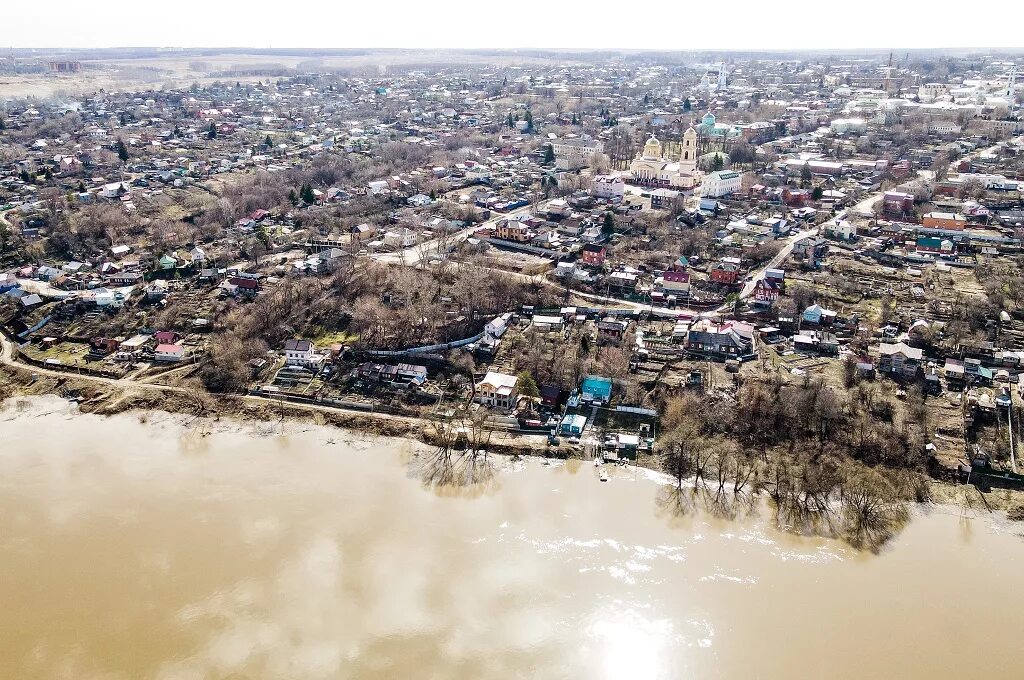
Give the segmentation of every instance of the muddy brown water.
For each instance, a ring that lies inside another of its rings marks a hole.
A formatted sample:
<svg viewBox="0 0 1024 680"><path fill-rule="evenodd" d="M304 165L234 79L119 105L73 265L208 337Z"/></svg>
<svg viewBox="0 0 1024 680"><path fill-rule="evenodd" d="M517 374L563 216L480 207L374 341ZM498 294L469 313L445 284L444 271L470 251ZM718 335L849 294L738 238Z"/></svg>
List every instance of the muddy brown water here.
<svg viewBox="0 0 1024 680"><path fill-rule="evenodd" d="M916 511L912 523L878 555L859 553L837 541L780 534L764 516L732 521L668 514L658 500L662 485L641 471L615 469L603 484L592 464L498 461L495 477L470 489L425 489L411 444L306 425L201 423L162 414L99 417L77 414L68 404L51 398L8 407L0 415L0 678L134 679L265 678L738 678L1020 678L1024 661L1024 593L1019 585L1024 553L1021 529L984 515L965 517L950 507Z"/></svg>

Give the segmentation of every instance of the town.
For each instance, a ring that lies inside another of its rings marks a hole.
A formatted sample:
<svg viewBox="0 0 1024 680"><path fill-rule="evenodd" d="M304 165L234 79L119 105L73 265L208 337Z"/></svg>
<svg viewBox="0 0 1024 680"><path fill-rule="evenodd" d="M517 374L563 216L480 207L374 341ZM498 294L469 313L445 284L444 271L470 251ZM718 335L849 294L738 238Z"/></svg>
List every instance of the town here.
<svg viewBox="0 0 1024 680"><path fill-rule="evenodd" d="M843 57L699 60L655 55L558 63L432 65L359 72L293 69L278 74L221 73L187 86L0 100L0 320L5 362L37 377L61 374L218 395L240 395L354 413L398 416L435 424L432 437L508 444L548 455L638 461L682 476L729 469L737 484L752 473L754 451L766 459L795 447L815 454L802 470L836 457L886 469L1014 487L1024 483L1016 456L1024 365L1024 193L1024 86L1016 82L1024 58L934 57L897 53L874 59ZM0 73L37 68L55 78L75 78L83 63L0 57Z"/></svg>

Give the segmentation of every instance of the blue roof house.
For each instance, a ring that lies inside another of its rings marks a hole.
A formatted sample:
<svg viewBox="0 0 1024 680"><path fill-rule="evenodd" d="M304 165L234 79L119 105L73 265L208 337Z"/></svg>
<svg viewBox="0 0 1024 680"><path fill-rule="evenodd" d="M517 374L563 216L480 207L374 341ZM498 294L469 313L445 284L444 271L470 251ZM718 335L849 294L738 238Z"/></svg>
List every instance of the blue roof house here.
<svg viewBox="0 0 1024 680"><path fill-rule="evenodd" d="M583 380L581 388L582 397L583 401L595 402L605 404L610 402L612 390L612 379L593 375L589 375Z"/></svg>

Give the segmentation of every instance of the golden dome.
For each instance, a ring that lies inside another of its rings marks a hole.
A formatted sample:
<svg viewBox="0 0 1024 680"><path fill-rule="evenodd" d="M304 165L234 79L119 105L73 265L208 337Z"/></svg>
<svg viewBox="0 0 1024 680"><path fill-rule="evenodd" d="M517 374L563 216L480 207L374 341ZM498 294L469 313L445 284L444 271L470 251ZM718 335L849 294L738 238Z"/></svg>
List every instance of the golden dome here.
<svg viewBox="0 0 1024 680"><path fill-rule="evenodd" d="M643 154L644 157L655 158L660 158L662 155L662 145L653 134L646 143L644 147Z"/></svg>

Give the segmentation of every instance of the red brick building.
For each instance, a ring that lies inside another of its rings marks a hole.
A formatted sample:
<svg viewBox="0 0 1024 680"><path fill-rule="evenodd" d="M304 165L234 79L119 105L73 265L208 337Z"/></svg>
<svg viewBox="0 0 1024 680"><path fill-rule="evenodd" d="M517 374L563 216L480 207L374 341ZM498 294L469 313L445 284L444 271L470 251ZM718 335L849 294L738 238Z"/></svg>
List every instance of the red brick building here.
<svg viewBox="0 0 1024 680"><path fill-rule="evenodd" d="M730 263L720 262L715 264L710 273L710 279L712 282L731 285L738 281L740 272L738 267Z"/></svg>
<svg viewBox="0 0 1024 680"><path fill-rule="evenodd" d="M607 255L607 249L603 246L595 244L586 244L581 251L581 260L584 265L598 267L602 266L605 262Z"/></svg>

